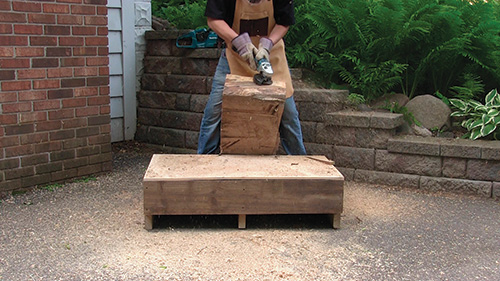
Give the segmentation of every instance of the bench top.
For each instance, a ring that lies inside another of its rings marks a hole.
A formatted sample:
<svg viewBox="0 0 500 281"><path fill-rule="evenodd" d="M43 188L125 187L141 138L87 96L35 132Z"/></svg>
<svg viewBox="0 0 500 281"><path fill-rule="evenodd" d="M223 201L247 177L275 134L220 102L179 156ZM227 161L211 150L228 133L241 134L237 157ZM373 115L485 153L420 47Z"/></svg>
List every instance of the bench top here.
<svg viewBox="0 0 500 281"><path fill-rule="evenodd" d="M328 160L325 156L311 156L265 155L261 156L249 155L221 155L169 154L154 154L144 177L144 181L167 181L190 180L209 180L232 179L323 179L344 181L344 177L334 166L332 161Z"/></svg>

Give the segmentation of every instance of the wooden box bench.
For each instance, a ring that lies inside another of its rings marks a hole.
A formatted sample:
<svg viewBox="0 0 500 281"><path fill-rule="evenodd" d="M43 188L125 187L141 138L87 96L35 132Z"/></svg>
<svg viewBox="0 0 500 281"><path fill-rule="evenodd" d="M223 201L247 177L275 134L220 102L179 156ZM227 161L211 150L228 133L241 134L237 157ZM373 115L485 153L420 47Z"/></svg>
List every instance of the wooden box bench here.
<svg viewBox="0 0 500 281"><path fill-rule="evenodd" d="M339 227L343 204L343 176L325 156L281 156L269 155L265 156L245 155L178 155L158 154L153 156L143 180L145 229L153 229L153 215L239 215L239 228L246 228L246 215L273 214L331 214L334 229Z"/></svg>

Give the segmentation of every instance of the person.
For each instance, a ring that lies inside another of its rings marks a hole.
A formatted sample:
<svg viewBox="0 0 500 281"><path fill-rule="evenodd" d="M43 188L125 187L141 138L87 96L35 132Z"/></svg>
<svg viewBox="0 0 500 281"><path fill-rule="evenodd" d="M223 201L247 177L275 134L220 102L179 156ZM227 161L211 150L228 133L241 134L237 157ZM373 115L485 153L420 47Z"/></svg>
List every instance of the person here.
<svg viewBox="0 0 500 281"><path fill-rule="evenodd" d="M198 145L198 154L215 154L220 152L220 130L222 95L227 74L233 74L253 77L257 73L255 59L265 58L270 61L274 72L272 80L285 82L287 97L285 101L284 110L279 128L281 145L288 155L305 155L306 151L304 145L298 112L293 97L293 89L290 73L286 59L283 38L291 25L295 23L293 0L207 0L205 15L207 19L208 26L214 31L225 41L227 48L222 50L213 80L211 92L205 108L201 124Z"/></svg>

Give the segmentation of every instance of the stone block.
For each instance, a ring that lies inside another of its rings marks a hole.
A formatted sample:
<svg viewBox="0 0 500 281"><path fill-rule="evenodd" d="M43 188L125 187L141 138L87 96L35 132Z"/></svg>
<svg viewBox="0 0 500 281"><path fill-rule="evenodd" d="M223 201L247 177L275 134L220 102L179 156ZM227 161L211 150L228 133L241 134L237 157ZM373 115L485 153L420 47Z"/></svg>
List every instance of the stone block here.
<svg viewBox="0 0 500 281"><path fill-rule="evenodd" d="M439 141L435 138L429 138L414 136L400 136L402 137L393 138L389 139L387 149L390 152L402 153L423 155L438 156L440 155L440 145Z"/></svg>
<svg viewBox="0 0 500 281"><path fill-rule="evenodd" d="M339 126L353 127L368 128L370 125L370 117L369 113L365 112L341 111L337 112L329 113L327 114L328 118L325 122L330 125Z"/></svg>
<svg viewBox="0 0 500 281"><path fill-rule="evenodd" d="M175 93L164 92L158 91L140 91L138 97L138 107L152 108L175 109L177 96Z"/></svg>
<svg viewBox="0 0 500 281"><path fill-rule="evenodd" d="M138 124L144 125L148 125L157 126L161 123L161 115L163 111L164 110L158 109L142 108L138 108L137 120Z"/></svg>
<svg viewBox="0 0 500 281"><path fill-rule="evenodd" d="M308 155L323 155L327 157L328 159L333 160L334 158L334 147L333 145L321 144L306 142L304 144Z"/></svg>
<svg viewBox="0 0 500 281"><path fill-rule="evenodd" d="M297 109L299 113L300 119L300 120L304 121L323 122L325 121L327 112L328 112L327 108L328 108L327 104L322 103L306 102L297 102Z"/></svg>
<svg viewBox="0 0 500 281"><path fill-rule="evenodd" d="M463 158L475 158L479 159L481 156L481 147L476 144L475 141L464 139L447 139L443 138L440 139L441 145L441 155L443 156Z"/></svg>
<svg viewBox="0 0 500 281"><path fill-rule="evenodd" d="M375 166L376 170L397 173L414 174L432 176L441 176L441 161L440 157L417 155L391 153L385 150L377 150L375 157Z"/></svg>
<svg viewBox="0 0 500 281"><path fill-rule="evenodd" d="M182 58L180 63L181 67L181 73L187 75L208 75L211 71L215 72L215 69L211 69L209 68L214 66L209 63L210 60L202 58L197 59L189 58Z"/></svg>
<svg viewBox="0 0 500 281"><path fill-rule="evenodd" d="M352 181L354 180L354 176L356 169L351 168L337 167L338 171L343 175L345 180L348 181Z"/></svg>
<svg viewBox="0 0 500 281"><path fill-rule="evenodd" d="M438 177L430 177L422 176L420 180L420 188L424 190L435 191L442 191L458 193L464 194L468 194L479 195L483 197L491 197L492 187L492 183L485 181L479 181L459 179L454 179Z"/></svg>
<svg viewBox="0 0 500 281"><path fill-rule="evenodd" d="M467 163L467 178L473 180L500 181L500 161L488 160L476 160L470 159Z"/></svg>
<svg viewBox="0 0 500 281"><path fill-rule="evenodd" d="M403 174L377 171L365 170L357 169L354 174L354 181L375 184L413 188L418 188L420 176L418 175Z"/></svg>
<svg viewBox="0 0 500 281"><path fill-rule="evenodd" d="M485 142L480 142L481 150L481 159L490 160L500 160L500 141L483 141Z"/></svg>
<svg viewBox="0 0 500 281"><path fill-rule="evenodd" d="M190 100L192 95L188 94L182 94L178 93L177 95L176 93L175 105L175 109L183 111L190 111Z"/></svg>
<svg viewBox="0 0 500 281"><path fill-rule="evenodd" d="M500 199L500 182L493 182L493 184L492 197L496 199Z"/></svg>
<svg viewBox="0 0 500 281"><path fill-rule="evenodd" d="M185 132L186 136L186 148L191 149L195 149L197 150L199 134L198 132L191 131L187 131Z"/></svg>
<svg viewBox="0 0 500 281"><path fill-rule="evenodd" d="M143 90L160 91L165 91L166 89L165 85L166 87L165 81L166 75L156 74L144 74L142 78L141 84Z"/></svg>
<svg viewBox="0 0 500 281"><path fill-rule="evenodd" d="M162 111L159 124L158 123L159 127L178 129L197 131L199 130L201 122L202 114L182 111Z"/></svg>
<svg viewBox="0 0 500 281"><path fill-rule="evenodd" d="M389 139L395 135L395 130L391 130L368 128L355 128L355 144L357 147L370 148L387 149L387 144Z"/></svg>
<svg viewBox="0 0 500 281"><path fill-rule="evenodd" d="M374 169L375 149L358 148L341 146L335 146L334 151L334 157L335 165L342 167L361 169L372 170Z"/></svg>
<svg viewBox="0 0 500 281"><path fill-rule="evenodd" d="M347 146L352 146L356 143L355 128L353 127L348 127L330 126L323 123L318 123L316 130L317 133L316 140L318 143L327 144L331 144Z"/></svg>
<svg viewBox="0 0 500 281"><path fill-rule="evenodd" d="M150 74L186 74L183 70L185 62L182 58L176 57L171 57L161 56L162 57L153 56L155 57L147 56L144 59L144 72ZM187 60L190 61L192 60ZM182 69L181 67L182 64Z"/></svg>
<svg viewBox="0 0 500 281"><path fill-rule="evenodd" d="M303 121L305 122L301 122L301 126L304 142L316 143L317 129L316 131L317 123L315 122L311 122Z"/></svg>
<svg viewBox="0 0 500 281"><path fill-rule="evenodd" d="M190 106L189 111L201 113L203 113L209 97L208 95L191 95L190 102Z"/></svg>
<svg viewBox="0 0 500 281"><path fill-rule="evenodd" d="M156 144L164 146L184 148L185 146L185 130L179 130L162 128L151 126L139 126L135 137L140 141L143 141L149 143Z"/></svg>
<svg viewBox="0 0 500 281"><path fill-rule="evenodd" d="M165 87L163 90L171 92L175 92L195 94L207 94L206 83L206 76L196 76L192 75L188 76L184 75L167 75L165 78Z"/></svg>
<svg viewBox="0 0 500 281"><path fill-rule="evenodd" d="M146 50L146 55L151 56L171 56L172 54L172 48L175 47L175 41L171 40L149 40L147 41ZM148 38L149 32L145 32L145 37Z"/></svg>
<svg viewBox="0 0 500 281"><path fill-rule="evenodd" d="M443 157L442 168L442 174L444 177L453 178L465 178L466 172L466 166L467 161L466 159L458 158L451 158L445 157L444 159Z"/></svg>
<svg viewBox="0 0 500 281"><path fill-rule="evenodd" d="M345 106L347 102L347 98L350 93L346 90L319 89L299 88L294 90L294 100L302 102L311 102L329 104L331 105L333 110L330 112L338 111L342 110Z"/></svg>
<svg viewBox="0 0 500 281"><path fill-rule="evenodd" d="M387 129L394 129L404 124L405 121L402 114L391 113L381 112L370 112L370 127L372 128Z"/></svg>

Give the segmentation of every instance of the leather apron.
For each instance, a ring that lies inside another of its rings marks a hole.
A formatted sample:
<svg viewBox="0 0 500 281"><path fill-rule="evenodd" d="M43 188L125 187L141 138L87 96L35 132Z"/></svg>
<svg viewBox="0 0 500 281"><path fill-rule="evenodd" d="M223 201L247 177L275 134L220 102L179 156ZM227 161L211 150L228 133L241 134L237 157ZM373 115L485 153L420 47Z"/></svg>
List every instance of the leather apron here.
<svg viewBox="0 0 500 281"><path fill-rule="evenodd" d="M260 37L268 36L276 24L274 17L273 0L263 0L257 4L251 4L246 0L236 0L235 13L232 28L238 34L248 32L254 45L258 48ZM291 77L286 58L284 41L281 38L272 48L270 54L270 60L274 73L272 77L272 81L281 81L286 83L286 96L287 98L293 95L293 89ZM231 74L253 77L257 72L251 69L247 63L232 49L232 46L229 41L226 52Z"/></svg>

